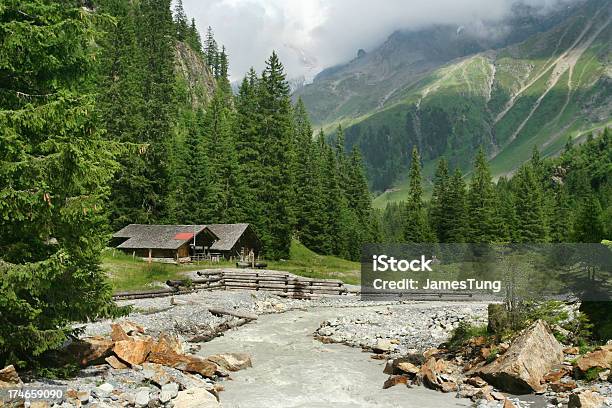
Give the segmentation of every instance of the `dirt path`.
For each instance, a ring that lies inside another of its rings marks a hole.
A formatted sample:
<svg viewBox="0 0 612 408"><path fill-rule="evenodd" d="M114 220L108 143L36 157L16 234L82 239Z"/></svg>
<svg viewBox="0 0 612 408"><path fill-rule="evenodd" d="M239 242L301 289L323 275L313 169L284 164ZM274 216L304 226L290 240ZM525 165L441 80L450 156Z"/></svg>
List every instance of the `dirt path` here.
<svg viewBox="0 0 612 408"><path fill-rule="evenodd" d="M201 355L217 353L245 351L252 355L253 367L233 374L233 380L224 382L225 391L221 393L221 401L224 408L233 408L356 407L410 407L429 408L470 406L470 400L455 399L453 394L444 394L417 387L409 389L401 385L385 390L380 389L387 376L382 373L384 361L370 359L369 355L357 349L337 344L323 344L313 339L312 334L323 320L342 314L352 313L352 309L315 308L305 311L295 311L279 314L261 316L257 321L203 345Z"/></svg>

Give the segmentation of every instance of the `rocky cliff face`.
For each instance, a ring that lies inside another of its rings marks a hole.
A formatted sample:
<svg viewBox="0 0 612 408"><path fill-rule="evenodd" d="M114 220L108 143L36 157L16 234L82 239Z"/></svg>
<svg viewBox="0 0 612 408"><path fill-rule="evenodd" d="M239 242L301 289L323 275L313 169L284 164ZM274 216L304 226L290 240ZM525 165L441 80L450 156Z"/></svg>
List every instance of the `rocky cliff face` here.
<svg viewBox="0 0 612 408"><path fill-rule="evenodd" d="M195 108L200 107L205 105L211 98L215 88L215 81L211 72L204 60L202 55L194 50L188 45L182 42L177 42L175 49L175 71L178 77L179 82L184 86L184 94Z"/></svg>

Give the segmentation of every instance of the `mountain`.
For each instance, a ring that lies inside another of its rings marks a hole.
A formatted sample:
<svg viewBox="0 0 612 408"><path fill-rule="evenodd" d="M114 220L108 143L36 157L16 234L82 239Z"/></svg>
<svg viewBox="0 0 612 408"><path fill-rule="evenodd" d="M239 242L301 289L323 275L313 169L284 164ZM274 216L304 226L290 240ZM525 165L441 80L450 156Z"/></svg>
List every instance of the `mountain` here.
<svg viewBox="0 0 612 408"><path fill-rule="evenodd" d="M604 0L594 0L544 16L521 9L500 29L505 35L492 35L487 40L468 27L435 27L419 32L395 33L379 48L344 65L324 71L310 84L297 93L306 103L315 121L322 126L345 124L347 150L356 144L362 149L372 191L387 191L374 202L379 204L404 198L403 189L412 146L417 145L422 155L426 175L431 175L435 159L444 154L452 166L467 169L478 147L485 145L495 175L509 173L530 156L534 144L546 155L556 154L563 146L569 135L576 136L609 123L612 109L612 74L610 45L612 37L611 4ZM495 32L490 26L485 31Z"/></svg>

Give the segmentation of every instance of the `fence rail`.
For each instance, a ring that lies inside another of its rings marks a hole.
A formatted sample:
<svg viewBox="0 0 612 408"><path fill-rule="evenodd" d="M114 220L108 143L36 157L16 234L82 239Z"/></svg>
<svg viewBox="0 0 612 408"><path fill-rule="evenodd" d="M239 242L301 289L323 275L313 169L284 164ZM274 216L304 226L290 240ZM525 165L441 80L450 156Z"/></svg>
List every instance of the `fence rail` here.
<svg viewBox="0 0 612 408"><path fill-rule="evenodd" d="M198 290L242 290L265 291L292 298L307 299L325 295L343 295L349 292L342 281L307 278L280 272L238 271L240 272L219 270L220 271L197 271L199 278L191 280L175 280L166 282L168 287L149 291L131 292L118 292L113 295L114 300L123 300L162 297L191 293Z"/></svg>

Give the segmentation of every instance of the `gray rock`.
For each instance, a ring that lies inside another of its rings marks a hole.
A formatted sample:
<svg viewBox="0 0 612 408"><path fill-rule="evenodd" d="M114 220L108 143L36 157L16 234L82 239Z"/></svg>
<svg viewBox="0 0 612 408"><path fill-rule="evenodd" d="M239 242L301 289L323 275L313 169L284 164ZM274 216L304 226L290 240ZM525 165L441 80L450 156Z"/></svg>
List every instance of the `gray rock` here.
<svg viewBox="0 0 612 408"><path fill-rule="evenodd" d="M162 386L161 391L169 393L172 396L169 398L175 398L178 394L179 389L179 385L177 383L171 382L173 383L169 383Z"/></svg>
<svg viewBox="0 0 612 408"><path fill-rule="evenodd" d="M150 389L146 387L140 387L135 395L135 405L138 407L144 407L148 405L151 398L150 397Z"/></svg>
<svg viewBox="0 0 612 408"><path fill-rule="evenodd" d="M114 387L112 384L108 383L104 383L94 389L94 392L97 396L101 398L105 398L109 397L110 393L113 391Z"/></svg>
<svg viewBox="0 0 612 408"><path fill-rule="evenodd" d="M90 399L91 395L89 390L83 390L77 392L77 396L80 402L83 404L87 403Z"/></svg>

